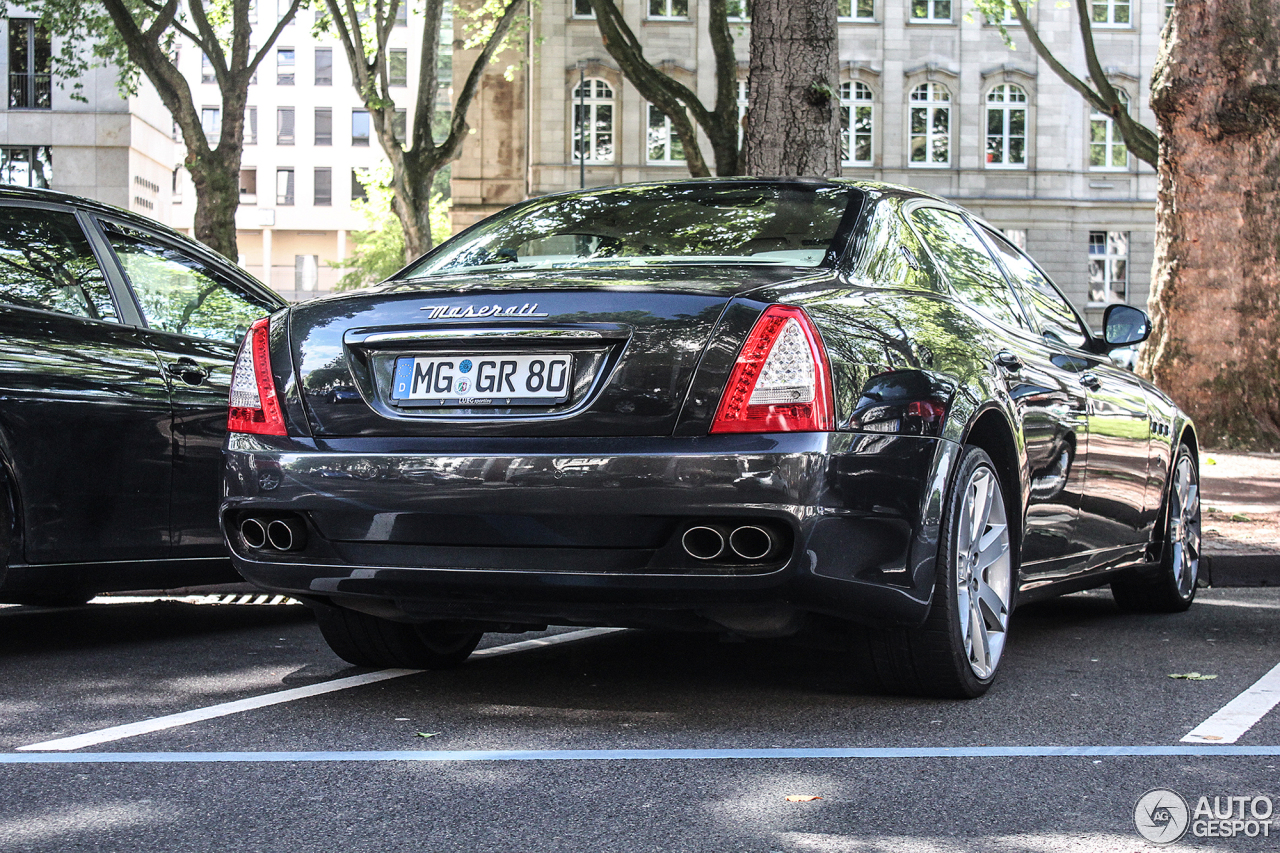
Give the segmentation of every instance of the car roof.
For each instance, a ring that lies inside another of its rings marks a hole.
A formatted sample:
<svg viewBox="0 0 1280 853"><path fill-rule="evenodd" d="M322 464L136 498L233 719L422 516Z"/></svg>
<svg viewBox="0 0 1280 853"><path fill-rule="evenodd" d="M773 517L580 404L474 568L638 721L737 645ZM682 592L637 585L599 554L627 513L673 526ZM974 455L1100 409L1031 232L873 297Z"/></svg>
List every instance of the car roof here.
<svg viewBox="0 0 1280 853"><path fill-rule="evenodd" d="M92 199L55 190L23 187L10 185L0 185L0 202L13 201L28 201L71 206L124 219L154 231L162 231L168 236L179 238L191 242L191 238L152 218L109 204Z"/></svg>

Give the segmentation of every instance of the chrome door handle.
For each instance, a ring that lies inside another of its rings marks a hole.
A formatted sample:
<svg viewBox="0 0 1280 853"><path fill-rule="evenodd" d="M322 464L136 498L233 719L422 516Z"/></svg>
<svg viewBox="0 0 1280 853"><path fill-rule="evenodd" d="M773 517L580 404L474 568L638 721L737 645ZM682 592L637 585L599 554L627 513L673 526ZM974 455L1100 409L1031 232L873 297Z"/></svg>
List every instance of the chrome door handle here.
<svg viewBox="0 0 1280 853"><path fill-rule="evenodd" d="M1023 363L1019 357L1012 352L1002 351L995 356L994 363L998 366L1012 372L1016 372L1022 369Z"/></svg>
<svg viewBox="0 0 1280 853"><path fill-rule="evenodd" d="M166 366L167 373L171 376L177 378L190 385L200 385L210 374L212 370L200 366L195 361L183 358Z"/></svg>
<svg viewBox="0 0 1280 853"><path fill-rule="evenodd" d="M1079 383L1086 388L1093 390L1097 390L1101 388L1101 383L1096 376L1091 372L1085 372L1079 375Z"/></svg>

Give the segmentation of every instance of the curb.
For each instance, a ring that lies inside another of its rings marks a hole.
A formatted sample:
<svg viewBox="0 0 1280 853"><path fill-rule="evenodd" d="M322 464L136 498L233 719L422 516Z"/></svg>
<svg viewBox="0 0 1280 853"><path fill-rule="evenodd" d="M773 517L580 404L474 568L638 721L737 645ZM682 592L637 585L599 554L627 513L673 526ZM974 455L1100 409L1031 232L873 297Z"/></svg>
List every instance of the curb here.
<svg viewBox="0 0 1280 853"><path fill-rule="evenodd" d="M1220 554L1216 555L1202 555L1201 561L1204 574L1208 577L1210 588L1252 587L1273 587L1280 586L1280 554Z"/></svg>

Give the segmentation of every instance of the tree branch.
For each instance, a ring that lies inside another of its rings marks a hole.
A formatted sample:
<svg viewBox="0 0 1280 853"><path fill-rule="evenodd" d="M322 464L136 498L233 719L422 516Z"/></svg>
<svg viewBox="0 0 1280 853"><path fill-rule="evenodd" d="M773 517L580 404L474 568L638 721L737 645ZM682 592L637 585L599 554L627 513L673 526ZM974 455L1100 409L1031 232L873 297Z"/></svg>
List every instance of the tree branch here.
<svg viewBox="0 0 1280 853"><path fill-rule="evenodd" d="M462 88L456 92L450 130L447 137L438 149L441 155L448 160L455 158L469 129L465 119L467 112L481 81L484 72L493 55L504 40L508 31L526 4L526 0L512 0L506 6L493 31L474 63Z"/></svg>

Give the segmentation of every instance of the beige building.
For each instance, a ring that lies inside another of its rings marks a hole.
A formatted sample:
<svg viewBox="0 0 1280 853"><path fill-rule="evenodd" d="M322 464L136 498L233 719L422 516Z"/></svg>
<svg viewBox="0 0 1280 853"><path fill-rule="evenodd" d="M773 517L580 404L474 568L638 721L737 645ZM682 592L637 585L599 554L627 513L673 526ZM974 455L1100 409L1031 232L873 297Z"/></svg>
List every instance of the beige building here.
<svg viewBox="0 0 1280 853"><path fill-rule="evenodd" d="M956 0L840 0L840 93L847 129L844 142L844 175L914 185L967 206L1022 242L1095 323L1110 301L1145 305L1152 259L1156 181L1154 170L1127 154L1110 119L1095 113L1036 56L1015 24L1011 32L1019 49L1006 49L997 28ZM548 0L534 7L532 38L523 55L497 58L468 120L475 130L453 172L454 230L523 197L576 188L580 181L577 143L584 148L586 186L689 176L683 158L663 119L625 79L606 52L586 0ZM714 101L714 59L705 25L708 0L618 0L629 25L645 46L646 58L694 88L708 105ZM1164 0L1093 0L1095 40L1110 81L1126 93L1141 122L1154 127L1147 96L1166 8ZM1085 68L1072 9L1039 2L1031 12L1046 43L1069 68ZM750 21L733 24L741 99L745 102ZM455 74L466 73L472 53L455 53ZM512 82L502 78L507 66L523 60Z"/></svg>

